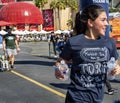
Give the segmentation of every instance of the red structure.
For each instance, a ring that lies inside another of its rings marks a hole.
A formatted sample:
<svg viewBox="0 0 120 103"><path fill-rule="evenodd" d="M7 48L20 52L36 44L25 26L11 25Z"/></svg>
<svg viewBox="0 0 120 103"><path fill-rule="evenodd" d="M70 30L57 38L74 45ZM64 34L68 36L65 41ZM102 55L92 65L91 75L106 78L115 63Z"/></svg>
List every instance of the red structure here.
<svg viewBox="0 0 120 103"><path fill-rule="evenodd" d="M42 14L38 8L32 4L23 2L13 2L15 3L10 3L6 5L0 9L0 20L1 20L14 23L14 24L18 25L22 24L20 25L34 25L43 24L43 18Z"/></svg>
<svg viewBox="0 0 120 103"><path fill-rule="evenodd" d="M1 4L6 3L15 2L15 0L1 0L0 3L3 3Z"/></svg>

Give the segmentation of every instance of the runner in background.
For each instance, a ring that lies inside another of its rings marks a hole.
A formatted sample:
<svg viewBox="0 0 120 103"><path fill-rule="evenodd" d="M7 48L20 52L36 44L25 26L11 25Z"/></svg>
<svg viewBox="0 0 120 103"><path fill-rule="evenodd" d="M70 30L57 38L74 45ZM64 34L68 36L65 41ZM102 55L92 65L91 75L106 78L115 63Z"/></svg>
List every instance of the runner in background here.
<svg viewBox="0 0 120 103"><path fill-rule="evenodd" d="M3 46L3 50L7 52L9 62L11 66L11 69L15 68L14 67L15 55L17 55L17 51L19 51L19 48L16 36L13 34L11 32L12 29L10 28L7 30L8 34L4 35L3 38L3 43L2 41Z"/></svg>
<svg viewBox="0 0 120 103"><path fill-rule="evenodd" d="M57 57L56 44L56 34L55 36L54 32L51 32L50 42L51 42L53 47L54 57Z"/></svg>

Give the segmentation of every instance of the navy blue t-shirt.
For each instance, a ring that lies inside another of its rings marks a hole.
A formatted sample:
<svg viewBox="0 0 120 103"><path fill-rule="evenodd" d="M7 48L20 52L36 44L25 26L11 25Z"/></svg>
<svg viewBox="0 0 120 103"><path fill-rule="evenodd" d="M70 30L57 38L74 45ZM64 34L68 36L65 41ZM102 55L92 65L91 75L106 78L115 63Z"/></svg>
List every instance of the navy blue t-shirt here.
<svg viewBox="0 0 120 103"><path fill-rule="evenodd" d="M112 57L115 57L115 59L118 59L118 55L114 40L109 37L102 36L99 38L95 40L88 39L87 40L83 34L70 38L69 40L66 44L63 51L59 56L66 60L72 60L72 65L70 79L71 77L71 82L69 86L67 94L66 103L101 103L103 99L104 91L104 86L106 71L107 67L106 66L107 61Z"/></svg>

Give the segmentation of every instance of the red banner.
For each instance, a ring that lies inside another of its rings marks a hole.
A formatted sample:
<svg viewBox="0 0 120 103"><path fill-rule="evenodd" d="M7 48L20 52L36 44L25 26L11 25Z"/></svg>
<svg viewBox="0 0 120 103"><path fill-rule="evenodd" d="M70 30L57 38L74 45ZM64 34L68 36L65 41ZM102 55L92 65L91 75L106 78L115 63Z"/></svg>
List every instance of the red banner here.
<svg viewBox="0 0 120 103"><path fill-rule="evenodd" d="M43 12L43 18L44 22L43 27L44 30L54 30L54 21L53 10L52 9L49 9L41 11Z"/></svg>

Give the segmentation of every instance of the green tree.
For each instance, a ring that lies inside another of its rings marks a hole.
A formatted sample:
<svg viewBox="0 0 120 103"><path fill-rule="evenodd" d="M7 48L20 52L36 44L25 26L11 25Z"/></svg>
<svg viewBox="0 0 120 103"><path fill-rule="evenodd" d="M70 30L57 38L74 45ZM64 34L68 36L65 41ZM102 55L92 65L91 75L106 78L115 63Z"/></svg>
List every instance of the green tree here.
<svg viewBox="0 0 120 103"><path fill-rule="evenodd" d="M120 12L120 8L109 8L109 12L111 13L112 12Z"/></svg>
<svg viewBox="0 0 120 103"><path fill-rule="evenodd" d="M71 30L73 27L73 22L72 18L67 21L67 26L70 27Z"/></svg>
<svg viewBox="0 0 120 103"><path fill-rule="evenodd" d="M50 8L56 10L57 10L58 15L57 13L59 25L59 29L61 29L60 16L60 10L65 9L66 9L66 4L65 0L52 0L50 4Z"/></svg>
<svg viewBox="0 0 120 103"><path fill-rule="evenodd" d="M48 0L35 0L35 4L37 7L42 9L47 2L48 4Z"/></svg>
<svg viewBox="0 0 120 103"><path fill-rule="evenodd" d="M78 3L79 5L78 0L65 0L68 7L69 6L72 10L77 11L78 9Z"/></svg>
<svg viewBox="0 0 120 103"><path fill-rule="evenodd" d="M66 2L67 6L71 8L71 19L67 21L70 23L66 23L70 25L69 26L71 25L71 29L72 29L74 24L74 20L76 13L79 9L79 0L66 0Z"/></svg>

